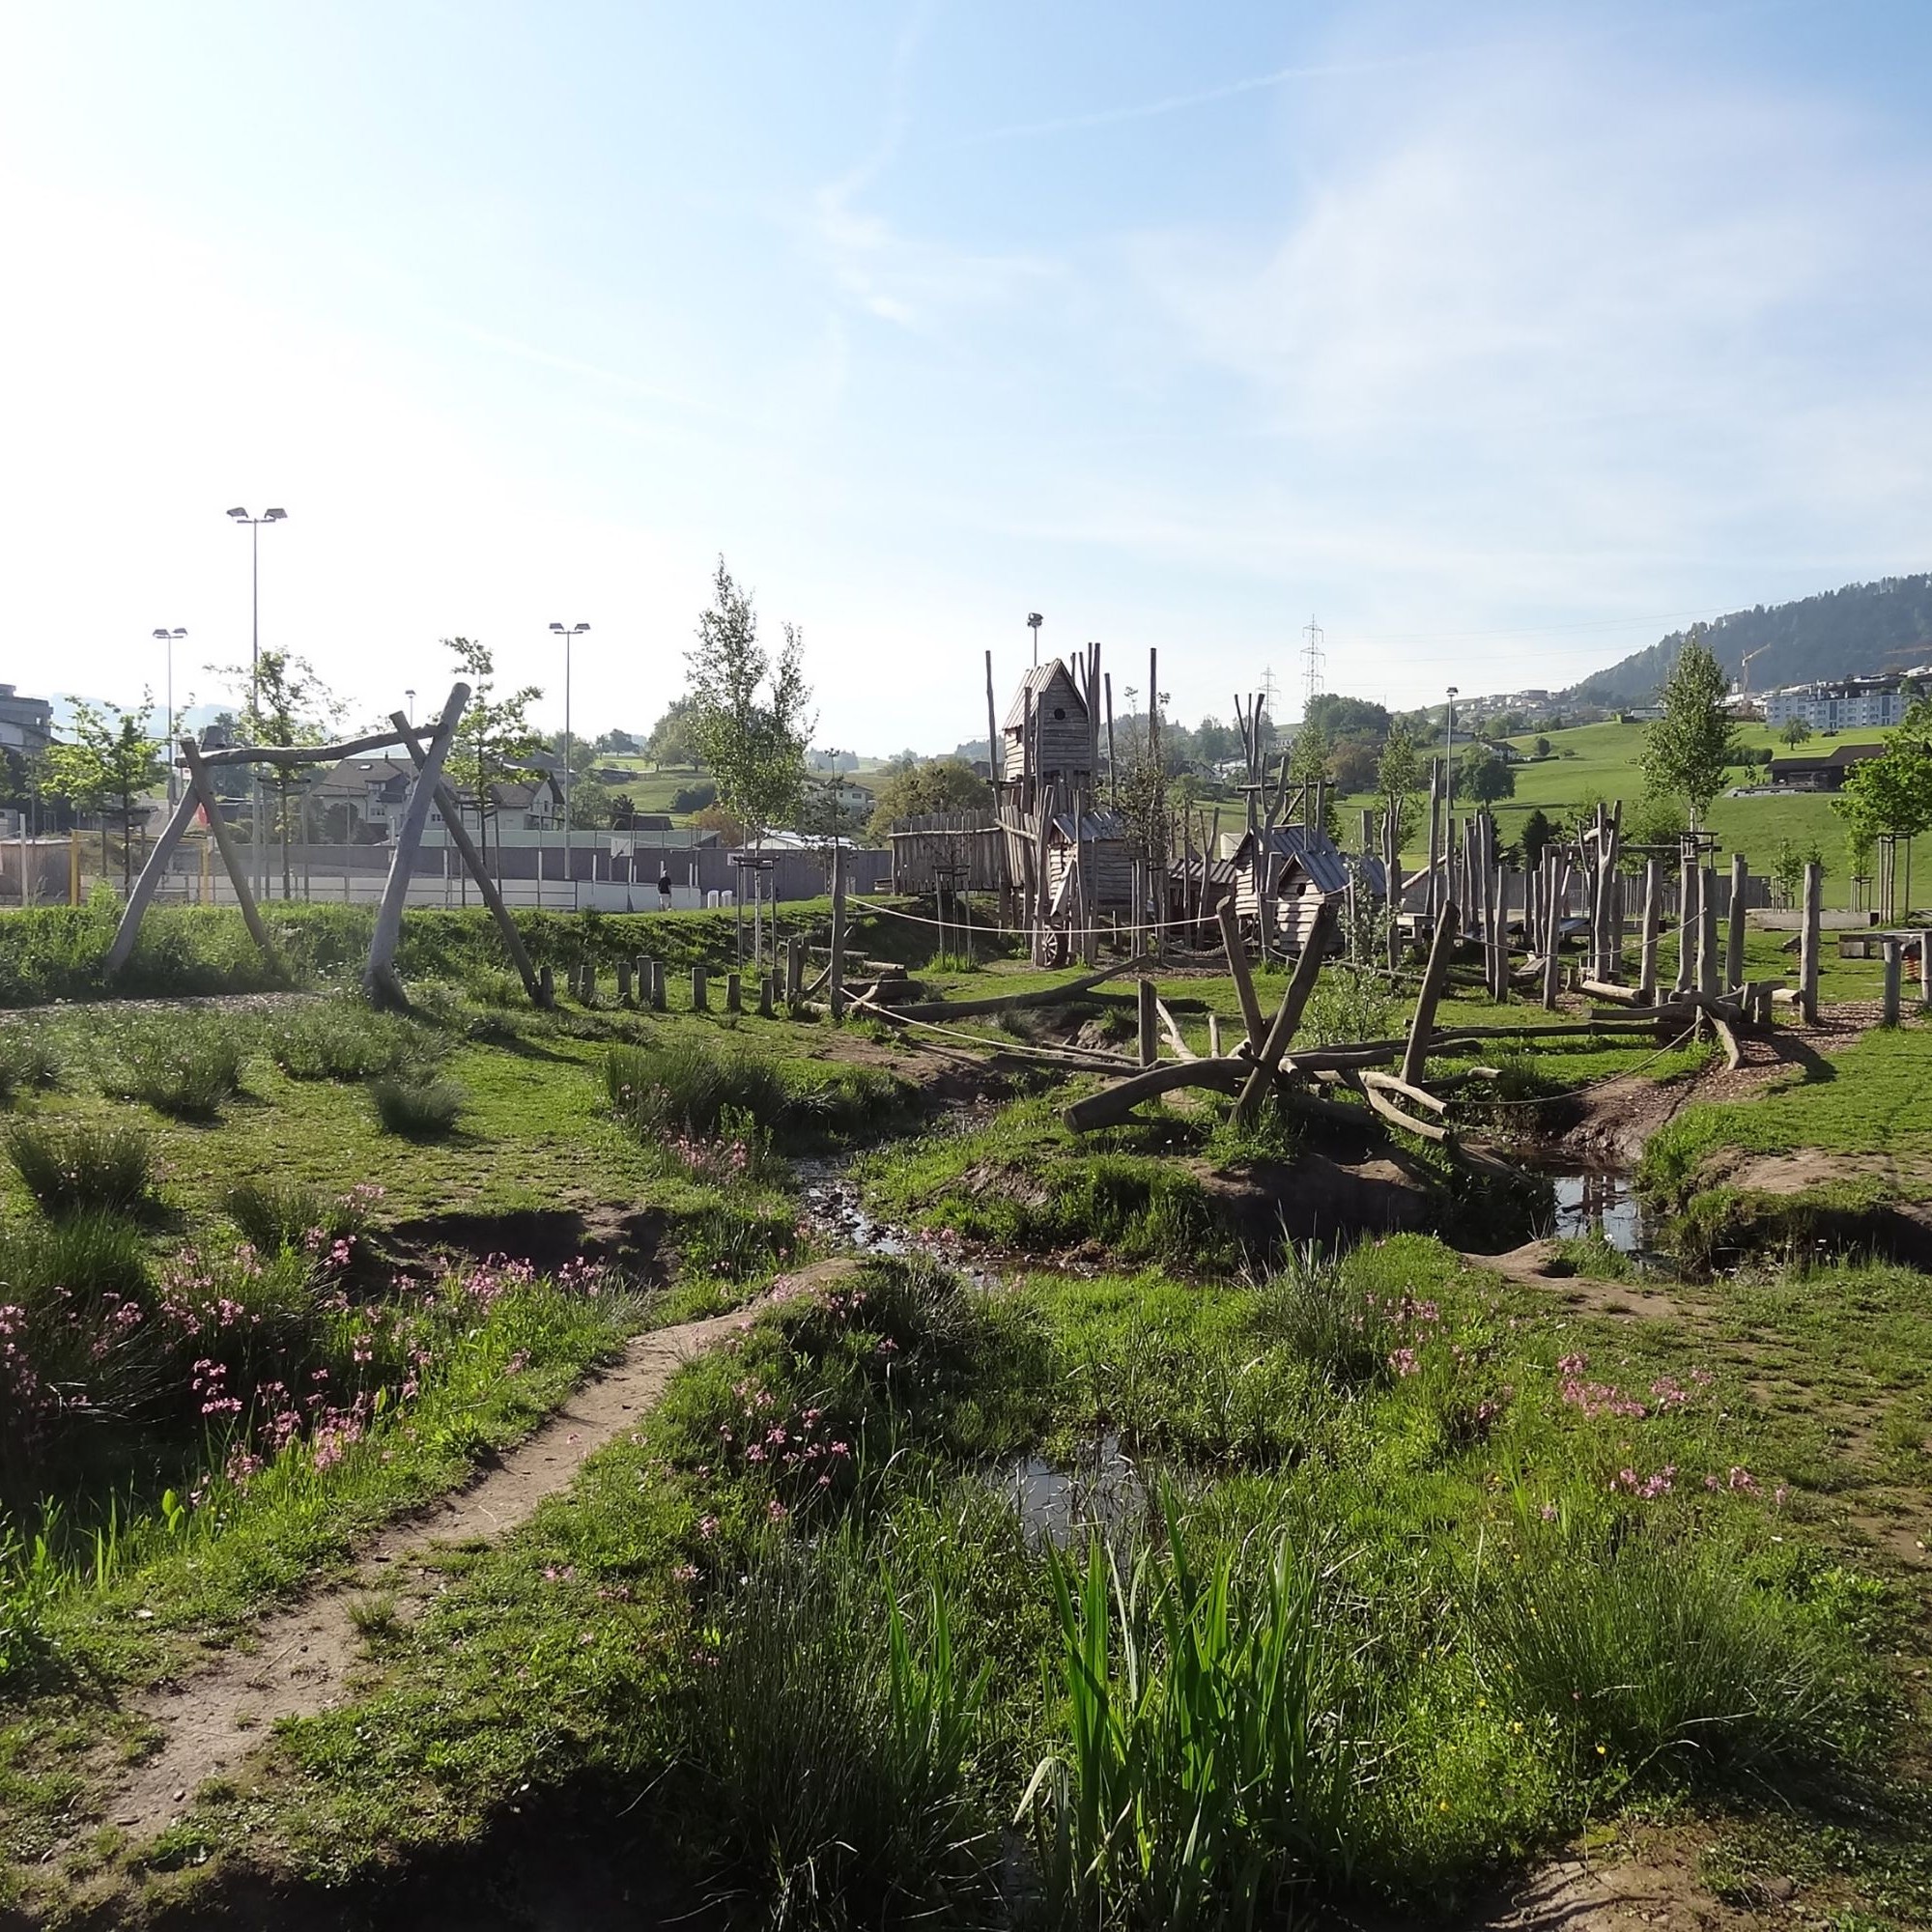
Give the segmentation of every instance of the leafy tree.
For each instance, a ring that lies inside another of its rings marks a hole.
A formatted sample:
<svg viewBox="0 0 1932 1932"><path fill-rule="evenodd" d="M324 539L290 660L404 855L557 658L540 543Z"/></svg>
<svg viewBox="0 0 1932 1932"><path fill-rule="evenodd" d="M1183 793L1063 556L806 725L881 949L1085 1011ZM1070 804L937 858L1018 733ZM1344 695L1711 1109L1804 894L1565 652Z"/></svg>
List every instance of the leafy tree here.
<svg viewBox="0 0 1932 1932"><path fill-rule="evenodd" d="M288 653L268 649L250 664L209 668L242 696L237 726L246 741L258 745L288 748L323 744L347 711L306 659ZM299 795L306 790L308 781L300 766L278 765L266 769L260 781L274 796L268 833L280 843L284 898L293 897L291 840L300 830Z"/></svg>
<svg viewBox="0 0 1932 1932"><path fill-rule="evenodd" d="M1795 750L1808 741L1813 734L1810 726L1804 719L1795 715L1786 722L1779 734L1786 747Z"/></svg>
<svg viewBox="0 0 1932 1932"><path fill-rule="evenodd" d="M1551 753L1550 740L1546 736L1540 735L1534 739L1532 746L1532 755L1538 759L1548 759Z"/></svg>
<svg viewBox="0 0 1932 1932"><path fill-rule="evenodd" d="M738 817L724 805L715 803L691 815L689 822L694 829L717 832L724 845L734 849L741 848L745 842L745 827Z"/></svg>
<svg viewBox="0 0 1932 1932"><path fill-rule="evenodd" d="M459 637L441 640L457 661L461 675L471 687L471 698L451 746L446 767L453 790L472 803L477 814L480 845L487 849L489 824L495 810L495 787L507 781L536 781L545 775L534 761L543 749L543 739L528 719L529 707L543 697L541 688L527 685L498 697L494 682L494 654L482 641Z"/></svg>
<svg viewBox="0 0 1932 1932"><path fill-rule="evenodd" d="M670 801L670 810L675 813L694 813L717 803L718 793L716 785L708 781L698 781L689 785L681 786L673 792Z"/></svg>
<svg viewBox="0 0 1932 1932"><path fill-rule="evenodd" d="M1777 902L1787 908L1797 904L1802 891L1806 866L1814 863L1820 866L1821 877L1825 869L1822 851L1816 840L1801 851L1788 838L1780 838L1773 858L1770 873Z"/></svg>
<svg viewBox="0 0 1932 1932"><path fill-rule="evenodd" d="M1646 726L1641 764L1647 787L1660 795L1679 795L1689 802L1693 827L1699 824L1737 755L1736 732L1724 706L1729 681L1706 641L1704 626L1695 626L1683 645L1662 694L1662 716Z"/></svg>
<svg viewBox="0 0 1932 1932"><path fill-rule="evenodd" d="M1840 794L1833 802L1833 810L1850 825L1873 836L1886 835L1906 840L1905 895L1909 910L1911 839L1932 827L1932 745L1904 727L1892 735L1881 756L1856 764L1846 778Z"/></svg>
<svg viewBox="0 0 1932 1932"><path fill-rule="evenodd" d="M1524 870L1533 874L1540 868L1543 852L1557 837L1557 829L1540 808L1532 810L1523 823L1520 837Z"/></svg>
<svg viewBox="0 0 1932 1932"><path fill-rule="evenodd" d="M1339 793L1349 795L1372 791L1377 787L1378 758L1376 747L1365 742L1357 741L1340 745L1329 757L1329 769Z"/></svg>
<svg viewBox="0 0 1932 1932"><path fill-rule="evenodd" d="M759 642L753 598L737 586L721 555L715 577L713 604L698 616L696 646L687 653L692 734L702 761L718 784L720 800L735 815L757 847L766 830L794 816L804 788L806 754L814 722L807 712L810 694L803 675L803 633L789 622L783 627L784 642L775 661Z"/></svg>
<svg viewBox="0 0 1932 1932"><path fill-rule="evenodd" d="M1288 753L1288 774L1291 784L1313 786L1331 778L1330 765L1332 748L1326 733L1318 719L1303 724L1294 736ZM1336 838L1340 817L1332 789L1326 799L1322 828L1331 839Z"/></svg>
<svg viewBox="0 0 1932 1932"><path fill-rule="evenodd" d="M151 694L144 693L142 706L132 711L110 703L98 707L76 698L70 700L72 711L71 738L49 745L43 755L40 781L43 794L102 815L102 864L106 866L108 815L119 814L123 836L124 892L131 890L134 800L166 779L160 742L147 730L153 708Z"/></svg>
<svg viewBox="0 0 1932 1932"><path fill-rule="evenodd" d="M1489 746L1480 742L1471 742L1459 756L1458 793L1482 806L1515 796L1515 771L1508 761Z"/></svg>
<svg viewBox="0 0 1932 1932"><path fill-rule="evenodd" d="M639 742L633 734L619 729L611 729L600 735L594 742L593 750L599 753L620 755L637 755L640 750Z"/></svg>
<svg viewBox="0 0 1932 1932"><path fill-rule="evenodd" d="M696 766L699 758L697 744L692 730L693 699L681 696L670 703L655 724L644 746L644 752L658 768L668 766Z"/></svg>
<svg viewBox="0 0 1932 1932"><path fill-rule="evenodd" d="M1330 745L1341 739L1359 736L1378 741L1387 733L1391 723L1390 713L1380 704L1333 693L1323 693L1310 698L1304 709L1304 728L1312 724L1320 728Z"/></svg>
<svg viewBox="0 0 1932 1932"><path fill-rule="evenodd" d="M867 826L875 834L884 834L897 821L924 814L962 812L989 807L992 789L965 761L952 756L926 761L908 770L895 771L879 785Z"/></svg>
<svg viewBox="0 0 1932 1932"><path fill-rule="evenodd" d="M1677 848L1690 829L1690 814L1684 799L1668 794L1646 790L1638 799L1634 810L1627 811L1624 823L1624 841L1633 867L1640 867L1645 858L1659 854L1637 852L1629 848L1646 846Z"/></svg>
<svg viewBox="0 0 1932 1932"><path fill-rule="evenodd" d="M1239 735L1234 726L1224 724L1210 716L1205 717L1192 734L1192 753L1197 762L1211 766L1222 764L1239 757L1241 751Z"/></svg>

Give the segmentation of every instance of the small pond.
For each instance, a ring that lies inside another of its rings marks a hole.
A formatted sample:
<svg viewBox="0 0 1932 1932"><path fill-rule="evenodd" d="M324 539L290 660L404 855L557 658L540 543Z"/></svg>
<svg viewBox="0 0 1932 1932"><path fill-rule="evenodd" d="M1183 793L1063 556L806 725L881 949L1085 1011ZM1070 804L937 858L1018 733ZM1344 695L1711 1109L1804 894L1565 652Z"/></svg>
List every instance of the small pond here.
<svg viewBox="0 0 1932 1932"><path fill-rule="evenodd" d="M1555 1204L1551 1234L1558 1238L1586 1238L1596 1232L1612 1248L1625 1255L1639 1256L1652 1250L1645 1211L1634 1190L1629 1172L1604 1167L1560 1172L1545 1170L1554 1191Z"/></svg>
<svg viewBox="0 0 1932 1932"><path fill-rule="evenodd" d="M1113 1432L1107 1432L1077 1453L1070 1464L1053 1463L1037 1455L1023 1456L1005 1466L998 1484L1014 1503L1030 1543L1066 1548L1095 1529L1108 1537L1144 1517L1148 1504L1147 1490L1134 1463Z"/></svg>

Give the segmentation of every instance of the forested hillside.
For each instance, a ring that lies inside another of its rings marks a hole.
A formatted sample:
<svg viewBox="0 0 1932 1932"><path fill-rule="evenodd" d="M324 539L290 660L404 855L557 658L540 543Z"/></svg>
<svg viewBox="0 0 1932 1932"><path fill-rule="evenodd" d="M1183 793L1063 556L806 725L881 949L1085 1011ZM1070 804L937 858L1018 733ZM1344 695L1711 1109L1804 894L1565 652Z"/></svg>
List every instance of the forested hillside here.
<svg viewBox="0 0 1932 1932"><path fill-rule="evenodd" d="M1786 604L1731 612L1711 623L1706 639L1726 670L1736 676L1746 654L1762 650L1750 667L1750 689L1755 692L1818 678L1893 671L1932 660L1932 573L1851 585ZM1678 632L1581 682L1568 696L1578 701L1610 704L1639 703L1649 697L1668 675L1687 634Z"/></svg>

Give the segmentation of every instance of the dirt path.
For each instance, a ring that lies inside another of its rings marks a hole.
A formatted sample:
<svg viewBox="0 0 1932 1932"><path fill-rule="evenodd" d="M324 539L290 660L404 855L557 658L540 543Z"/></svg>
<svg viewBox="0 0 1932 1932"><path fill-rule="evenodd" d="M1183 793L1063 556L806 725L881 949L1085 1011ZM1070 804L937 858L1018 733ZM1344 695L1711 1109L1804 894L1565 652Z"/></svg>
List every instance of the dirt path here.
<svg viewBox="0 0 1932 1932"><path fill-rule="evenodd" d="M436 1545L502 1536L529 1518L544 1499L567 1488L587 1457L638 1421L662 1393L678 1366L743 1326L747 1316L738 1312L637 1337L618 1367L587 1382L533 1433L479 1479L379 1535L360 1554L355 1574L347 1583L269 1616L257 1627L253 1650L227 1654L210 1669L149 1692L135 1708L163 1732L160 1747L137 1766L119 1768L105 1801L107 1819L138 1840L149 1839L182 1815L202 1781L233 1771L277 1719L314 1715L336 1701L363 1653L352 1607L367 1592L393 1598L399 1615L408 1617L441 1587L441 1573L427 1560Z"/></svg>

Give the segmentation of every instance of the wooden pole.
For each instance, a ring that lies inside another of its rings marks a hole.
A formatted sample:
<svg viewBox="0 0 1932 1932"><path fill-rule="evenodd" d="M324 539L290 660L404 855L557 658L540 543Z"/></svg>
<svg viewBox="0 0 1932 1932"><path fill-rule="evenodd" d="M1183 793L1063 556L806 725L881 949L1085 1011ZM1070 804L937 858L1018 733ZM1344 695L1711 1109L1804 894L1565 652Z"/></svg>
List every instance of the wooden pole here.
<svg viewBox="0 0 1932 1932"><path fill-rule="evenodd" d="M1548 923L1545 940L1542 1003L1546 1009L1555 1010L1560 980L1560 959L1562 929L1568 888L1568 861L1565 853L1557 852L1552 863Z"/></svg>
<svg viewBox="0 0 1932 1932"><path fill-rule="evenodd" d="M1232 1118L1238 1122L1250 1119L1295 1030L1321 969L1336 923L1333 907L1324 900L1319 905L1279 1009L1259 1055L1256 1068L1237 1099Z"/></svg>
<svg viewBox="0 0 1932 1932"><path fill-rule="evenodd" d="M541 987L534 967L496 881L490 875L481 853L462 821L462 805L445 780L437 778L434 801L468 870L474 879L532 1004L542 1006ZM427 753L404 712L391 713L391 722L399 727L400 740L420 774L426 763Z"/></svg>
<svg viewBox="0 0 1932 1932"><path fill-rule="evenodd" d="M1747 928L1746 910L1747 868L1746 855L1734 852L1731 870L1729 918L1724 983L1725 990L1734 990L1744 983Z"/></svg>
<svg viewBox="0 0 1932 1932"><path fill-rule="evenodd" d="M276 957L228 828L221 815L219 806L199 751L190 738L181 740L181 753L189 772L190 783L200 798L214 841L228 874L248 931L266 957L272 963Z"/></svg>
<svg viewBox="0 0 1932 1932"><path fill-rule="evenodd" d="M1436 916L1429 956L1402 1064L1401 1078L1409 1085L1418 1085L1423 1077L1429 1041L1441 993L1446 983L1458 938L1458 908L1445 898Z"/></svg>
<svg viewBox="0 0 1932 1932"><path fill-rule="evenodd" d="M1143 1068L1153 1065L1158 1058L1159 1036L1156 1009L1156 997L1154 981L1143 977L1137 981L1138 1063Z"/></svg>
<svg viewBox="0 0 1932 1932"><path fill-rule="evenodd" d="M1689 991L1695 981L1700 872L1692 850L1687 846L1680 865L1679 954L1676 986L1677 991Z"/></svg>
<svg viewBox="0 0 1932 1932"><path fill-rule="evenodd" d="M454 734L471 694L469 686L457 681L410 791L403 817L395 833L395 849L377 916L363 983L370 998L379 1004L407 1005L407 1001L393 963L415 856Z"/></svg>
<svg viewBox="0 0 1932 1932"><path fill-rule="evenodd" d="M1208 1016L1208 1055L1210 1059L1222 1058L1221 1022L1218 1014L1210 1012Z"/></svg>
<svg viewBox="0 0 1932 1932"><path fill-rule="evenodd" d="M1657 857L1651 854L1645 861L1639 984L1646 1003L1654 1002L1656 993L1662 885L1661 867Z"/></svg>
<svg viewBox="0 0 1932 1932"><path fill-rule="evenodd" d="M701 965L694 965L691 969L692 1006L693 1012L708 1011L708 978L706 968Z"/></svg>
<svg viewBox="0 0 1932 1932"><path fill-rule="evenodd" d="M1220 903L1217 916L1230 973L1234 980L1246 1030L1249 1053L1259 1055L1265 1026L1238 928L1238 918L1231 895Z"/></svg>
<svg viewBox="0 0 1932 1932"><path fill-rule="evenodd" d="M989 776L996 799L1004 775L1001 736L998 725L996 709L992 653L989 648L984 654L985 669L985 692L988 725L988 764Z"/></svg>
<svg viewBox="0 0 1932 1932"><path fill-rule="evenodd" d="M1698 990L1708 996L1716 996L1720 970L1715 867L1705 867L1701 871L1699 897Z"/></svg>
<svg viewBox="0 0 1932 1932"><path fill-rule="evenodd" d="M1903 941L1895 937L1888 936L1881 941L1884 966L1882 1025L1894 1028L1900 1021Z"/></svg>
<svg viewBox="0 0 1932 1932"><path fill-rule="evenodd" d="M837 1022L842 1018L844 1008L843 979L845 937L845 875L842 845L835 842L833 856L832 923L828 985L828 1002L833 1019Z"/></svg>
<svg viewBox="0 0 1932 1932"><path fill-rule="evenodd" d="M1816 861L1806 863L1804 879L1803 921L1801 935L1800 975L1801 1012L1806 1026L1816 1026L1818 1018L1818 993L1820 959L1822 895L1822 866Z"/></svg>
<svg viewBox="0 0 1932 1932"><path fill-rule="evenodd" d="M111 979L125 966L133 949L143 916L165 873L169 860L200 806L200 798L191 786L184 791L174 811L153 848L131 892L104 963L104 976ZM21 903L28 904L27 844L23 835L20 843Z"/></svg>

